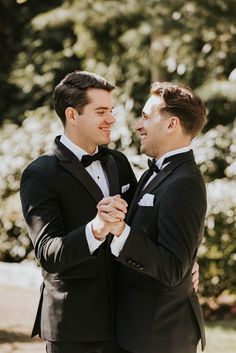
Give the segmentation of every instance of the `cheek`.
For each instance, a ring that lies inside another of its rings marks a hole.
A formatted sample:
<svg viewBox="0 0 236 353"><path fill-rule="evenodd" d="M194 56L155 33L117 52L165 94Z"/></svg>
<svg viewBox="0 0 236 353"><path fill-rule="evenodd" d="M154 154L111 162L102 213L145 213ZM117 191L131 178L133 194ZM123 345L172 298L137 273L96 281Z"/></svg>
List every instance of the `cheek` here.
<svg viewBox="0 0 236 353"><path fill-rule="evenodd" d="M82 127L83 129L94 130L98 129L99 125L99 123L98 119L87 119L87 120L83 122Z"/></svg>
<svg viewBox="0 0 236 353"><path fill-rule="evenodd" d="M159 126L156 124L150 124L148 133L150 136L150 137L152 140L156 138L159 134Z"/></svg>
<svg viewBox="0 0 236 353"><path fill-rule="evenodd" d="M152 128L153 134L154 134L159 137L163 135L164 131L164 126L160 123L156 123L158 124L154 124Z"/></svg>
<svg viewBox="0 0 236 353"><path fill-rule="evenodd" d="M82 130L82 126L84 126L83 121L82 123L81 119L78 119L76 123L75 127L77 131L81 131Z"/></svg>

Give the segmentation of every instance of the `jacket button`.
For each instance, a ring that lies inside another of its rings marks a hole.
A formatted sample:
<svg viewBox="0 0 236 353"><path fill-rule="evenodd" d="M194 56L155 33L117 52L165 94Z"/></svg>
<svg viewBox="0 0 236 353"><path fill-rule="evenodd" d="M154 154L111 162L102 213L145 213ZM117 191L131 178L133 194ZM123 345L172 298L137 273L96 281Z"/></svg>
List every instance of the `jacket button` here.
<svg viewBox="0 0 236 353"><path fill-rule="evenodd" d="M140 264L136 264L136 268L140 269L139 268L142 266Z"/></svg>
<svg viewBox="0 0 236 353"><path fill-rule="evenodd" d="M128 258L127 263L131 265L132 264L132 260L130 258L129 260Z"/></svg>
<svg viewBox="0 0 236 353"><path fill-rule="evenodd" d="M142 267L139 267L139 269L140 271L144 270L144 267L140 266Z"/></svg>
<svg viewBox="0 0 236 353"><path fill-rule="evenodd" d="M132 261L132 266L136 266L136 262Z"/></svg>

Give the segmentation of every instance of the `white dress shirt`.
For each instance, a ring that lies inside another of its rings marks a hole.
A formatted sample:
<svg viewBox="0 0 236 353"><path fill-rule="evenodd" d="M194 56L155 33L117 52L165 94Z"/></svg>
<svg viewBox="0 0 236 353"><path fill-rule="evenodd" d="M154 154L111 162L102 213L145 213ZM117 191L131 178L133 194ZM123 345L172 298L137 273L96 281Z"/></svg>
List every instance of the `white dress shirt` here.
<svg viewBox="0 0 236 353"><path fill-rule="evenodd" d="M99 160L92 162L89 166L85 168L86 170L94 180L97 184L103 193L104 197L109 197L109 185L107 176ZM72 142L65 134L62 134L60 141L63 144L81 161L83 155L87 155L88 153L80 147ZM86 226L85 230L88 246L91 254L106 240L99 240L94 237L92 230L91 221ZM97 147L94 154L98 152L98 147ZM125 232L125 229L122 234L122 236Z"/></svg>
<svg viewBox="0 0 236 353"><path fill-rule="evenodd" d="M111 244L111 252L117 257L118 257L123 248L126 241L129 235L130 231L130 228L127 224L126 227L123 233L118 237L114 237L113 240ZM165 158L182 153L184 153L190 151L190 146L186 146L186 147L181 148L171 151L168 152L156 161L156 164L159 169L160 170L164 169L170 162L163 164ZM156 175L156 172L153 172L153 173L147 182L144 187L145 188Z"/></svg>
<svg viewBox="0 0 236 353"><path fill-rule="evenodd" d="M106 174L102 167L101 163L98 159L97 161L92 162L89 166L85 168L86 170L94 180L100 188L101 189L104 196L104 197L108 197L109 195L109 191L107 175ZM68 137L63 134L60 139L60 142L64 144L79 160L80 162L84 155L88 155L88 153L80 147L72 142ZM97 153L98 151L98 147L97 147L94 153L93 154Z"/></svg>

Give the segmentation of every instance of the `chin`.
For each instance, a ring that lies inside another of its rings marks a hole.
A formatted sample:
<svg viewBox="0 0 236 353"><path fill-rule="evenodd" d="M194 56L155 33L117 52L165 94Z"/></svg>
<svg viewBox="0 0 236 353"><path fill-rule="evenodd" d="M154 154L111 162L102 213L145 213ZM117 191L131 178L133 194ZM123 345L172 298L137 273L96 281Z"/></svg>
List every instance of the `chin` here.
<svg viewBox="0 0 236 353"><path fill-rule="evenodd" d="M152 151L148 151L148 150L144 148L140 150L142 151L141 152L145 154L147 157L154 158L153 153L150 152Z"/></svg>
<svg viewBox="0 0 236 353"><path fill-rule="evenodd" d="M140 151L143 153L146 153L146 149L145 146L141 145L140 147Z"/></svg>
<svg viewBox="0 0 236 353"><path fill-rule="evenodd" d="M106 138L107 139L103 139L101 142L100 140L100 145L106 145L110 143L111 139L110 138Z"/></svg>

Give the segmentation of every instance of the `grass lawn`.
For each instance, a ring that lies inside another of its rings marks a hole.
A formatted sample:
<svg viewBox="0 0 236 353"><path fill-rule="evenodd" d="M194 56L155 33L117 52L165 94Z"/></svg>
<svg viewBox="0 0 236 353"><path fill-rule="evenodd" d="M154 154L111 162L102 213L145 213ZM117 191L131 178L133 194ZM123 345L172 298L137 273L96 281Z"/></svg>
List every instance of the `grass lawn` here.
<svg viewBox="0 0 236 353"><path fill-rule="evenodd" d="M206 323L206 329L207 345L204 353L236 353L236 320L228 320L226 321L221 321ZM198 352L201 352L200 346Z"/></svg>

